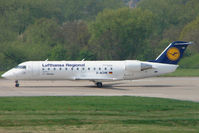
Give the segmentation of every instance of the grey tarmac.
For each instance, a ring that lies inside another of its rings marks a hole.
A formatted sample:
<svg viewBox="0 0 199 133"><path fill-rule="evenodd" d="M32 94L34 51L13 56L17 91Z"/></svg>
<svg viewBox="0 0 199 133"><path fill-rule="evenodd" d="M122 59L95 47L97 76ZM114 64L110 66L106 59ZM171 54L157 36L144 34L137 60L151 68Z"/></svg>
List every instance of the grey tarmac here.
<svg viewBox="0 0 199 133"><path fill-rule="evenodd" d="M138 80L126 81L109 82L103 83L103 88L97 88L93 82L87 81L52 81L48 80L42 81L19 81L20 85L18 88L14 87L15 83L11 80L0 79L0 97L11 96L135 96L154 97L169 98L174 99L194 101L199 102L199 77L156 77L154 78L150 78Z"/></svg>

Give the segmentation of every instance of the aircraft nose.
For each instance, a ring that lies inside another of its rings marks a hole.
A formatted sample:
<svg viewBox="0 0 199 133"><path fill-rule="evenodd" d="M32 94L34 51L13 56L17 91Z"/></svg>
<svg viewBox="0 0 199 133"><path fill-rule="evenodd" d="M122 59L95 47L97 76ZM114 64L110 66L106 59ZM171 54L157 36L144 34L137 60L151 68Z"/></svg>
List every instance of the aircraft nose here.
<svg viewBox="0 0 199 133"><path fill-rule="evenodd" d="M7 72L6 72L0 77L7 79L13 79L15 76L13 72L9 71Z"/></svg>

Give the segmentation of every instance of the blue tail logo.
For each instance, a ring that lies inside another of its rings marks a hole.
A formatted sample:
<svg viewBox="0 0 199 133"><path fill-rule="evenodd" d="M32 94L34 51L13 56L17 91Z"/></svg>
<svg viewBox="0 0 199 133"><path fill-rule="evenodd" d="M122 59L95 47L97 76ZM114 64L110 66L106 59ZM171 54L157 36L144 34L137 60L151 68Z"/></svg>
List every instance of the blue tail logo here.
<svg viewBox="0 0 199 133"><path fill-rule="evenodd" d="M177 41L172 43L155 59L157 60L153 61L150 62L154 62L160 63L173 64L177 64L180 60L182 58L183 54L186 49L188 45L192 44L192 42L185 42L181 41Z"/></svg>

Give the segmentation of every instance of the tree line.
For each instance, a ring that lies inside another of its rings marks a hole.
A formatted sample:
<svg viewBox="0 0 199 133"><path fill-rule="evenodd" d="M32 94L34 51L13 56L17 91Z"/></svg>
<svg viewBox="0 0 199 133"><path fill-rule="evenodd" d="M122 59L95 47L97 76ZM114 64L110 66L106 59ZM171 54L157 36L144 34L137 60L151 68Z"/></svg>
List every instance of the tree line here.
<svg viewBox="0 0 199 133"><path fill-rule="evenodd" d="M195 45L190 48L186 54L186 56L190 56L198 54L199 50L198 42L199 24L199 0L142 0L137 4L136 8L129 8L126 0L40 0L33 1L31 0L10 0L8 1L0 0L0 70L6 70L24 61L31 60L43 60L47 59L52 60L80 60L84 58L87 60L122 60L129 59L150 60L155 58L170 42L178 40L189 41L194 41Z"/></svg>

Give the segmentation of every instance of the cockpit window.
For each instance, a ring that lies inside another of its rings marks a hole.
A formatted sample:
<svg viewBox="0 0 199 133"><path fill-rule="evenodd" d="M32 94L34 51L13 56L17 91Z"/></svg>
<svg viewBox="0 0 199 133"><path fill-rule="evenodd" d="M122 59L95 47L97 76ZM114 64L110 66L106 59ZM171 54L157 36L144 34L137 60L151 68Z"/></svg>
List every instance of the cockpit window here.
<svg viewBox="0 0 199 133"><path fill-rule="evenodd" d="M14 68L19 69L26 69L26 66L22 65L18 65L20 66L17 66Z"/></svg>

